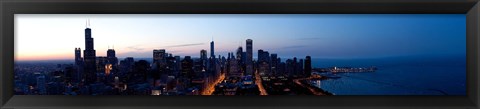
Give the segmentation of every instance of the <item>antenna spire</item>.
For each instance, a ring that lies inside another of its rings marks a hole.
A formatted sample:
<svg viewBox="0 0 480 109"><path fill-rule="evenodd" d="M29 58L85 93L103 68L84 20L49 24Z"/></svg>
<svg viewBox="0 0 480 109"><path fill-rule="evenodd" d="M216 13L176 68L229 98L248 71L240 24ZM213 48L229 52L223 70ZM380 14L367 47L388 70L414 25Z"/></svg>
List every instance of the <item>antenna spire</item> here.
<svg viewBox="0 0 480 109"><path fill-rule="evenodd" d="M90 21L91 20L87 19L88 23L88 27L90 27Z"/></svg>

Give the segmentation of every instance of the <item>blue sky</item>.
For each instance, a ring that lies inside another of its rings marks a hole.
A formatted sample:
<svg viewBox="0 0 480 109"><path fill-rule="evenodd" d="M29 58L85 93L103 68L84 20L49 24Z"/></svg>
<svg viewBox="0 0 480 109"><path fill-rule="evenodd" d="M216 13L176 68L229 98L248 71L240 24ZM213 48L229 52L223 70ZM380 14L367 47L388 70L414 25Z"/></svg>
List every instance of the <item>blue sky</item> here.
<svg viewBox="0 0 480 109"><path fill-rule="evenodd" d="M183 56L188 55L198 57L201 49L206 49L210 55L209 44L213 37L217 55L227 55L227 52L234 52L238 46L243 46L245 51L245 40L251 38L254 43L254 57L259 48L277 54L281 57L303 57L310 55L315 58L368 58L425 55L447 56L452 55L466 55L466 22L464 14L129 14L15 14L15 51L16 59L25 60L73 59L75 47L85 48L84 43L84 30L86 26L86 19L90 19L90 26L94 40L97 56L105 56L108 48L114 46L118 57L152 57L152 49L166 49L170 54Z"/></svg>

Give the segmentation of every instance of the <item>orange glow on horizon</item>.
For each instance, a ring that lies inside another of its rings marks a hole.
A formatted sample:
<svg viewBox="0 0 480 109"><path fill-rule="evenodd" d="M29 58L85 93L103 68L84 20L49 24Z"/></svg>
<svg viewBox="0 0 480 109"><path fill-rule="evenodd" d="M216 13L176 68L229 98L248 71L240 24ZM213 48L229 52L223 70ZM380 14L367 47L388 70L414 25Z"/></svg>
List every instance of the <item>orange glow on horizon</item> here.
<svg viewBox="0 0 480 109"><path fill-rule="evenodd" d="M54 54L56 55L49 54L33 55L15 55L15 61L32 61L49 60L74 60L74 55L73 53L71 54Z"/></svg>

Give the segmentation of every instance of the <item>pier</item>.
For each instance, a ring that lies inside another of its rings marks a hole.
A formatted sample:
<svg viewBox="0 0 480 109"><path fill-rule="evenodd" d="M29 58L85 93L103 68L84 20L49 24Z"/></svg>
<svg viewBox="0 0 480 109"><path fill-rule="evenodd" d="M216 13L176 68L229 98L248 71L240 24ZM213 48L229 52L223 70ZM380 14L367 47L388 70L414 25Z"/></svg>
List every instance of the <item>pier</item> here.
<svg viewBox="0 0 480 109"><path fill-rule="evenodd" d="M375 72L377 69L378 68L374 66L368 67L338 67L334 66L336 67L322 68L317 68L311 69L315 72L319 72L320 73L324 72L341 73L352 73L369 72Z"/></svg>

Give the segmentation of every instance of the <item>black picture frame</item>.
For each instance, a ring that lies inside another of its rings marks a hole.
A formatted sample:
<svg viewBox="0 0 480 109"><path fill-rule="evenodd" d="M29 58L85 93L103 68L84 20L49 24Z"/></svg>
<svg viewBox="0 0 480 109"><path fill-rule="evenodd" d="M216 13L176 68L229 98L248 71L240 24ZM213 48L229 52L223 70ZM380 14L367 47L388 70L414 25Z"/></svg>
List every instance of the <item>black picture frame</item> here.
<svg viewBox="0 0 480 109"><path fill-rule="evenodd" d="M177 109L190 108L197 109L228 108L232 109L257 108L273 108L277 109L284 108L327 109L340 109L361 108L370 109L381 108L404 109L411 108L452 109L478 109L480 104L479 97L479 59L478 51L479 47L480 27L479 20L480 10L478 0L207 0L47 0L43 1L33 0L0 0L1 23L0 30L1 35L0 40L0 105L2 109L27 108L77 108L81 109L86 108L154 108ZM201 96L68 96L56 95L52 96L28 95L13 95L14 35L14 14L21 14L333 14L340 14L444 14L465 14L467 23L467 96L321 96Z"/></svg>

